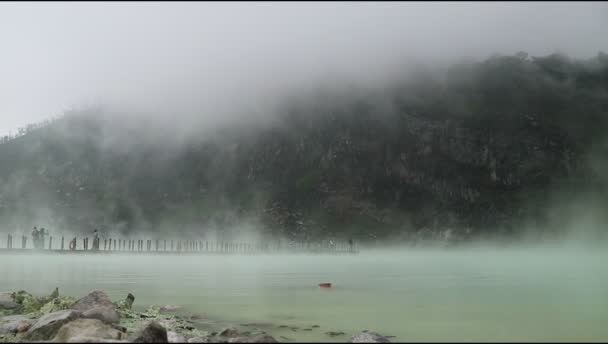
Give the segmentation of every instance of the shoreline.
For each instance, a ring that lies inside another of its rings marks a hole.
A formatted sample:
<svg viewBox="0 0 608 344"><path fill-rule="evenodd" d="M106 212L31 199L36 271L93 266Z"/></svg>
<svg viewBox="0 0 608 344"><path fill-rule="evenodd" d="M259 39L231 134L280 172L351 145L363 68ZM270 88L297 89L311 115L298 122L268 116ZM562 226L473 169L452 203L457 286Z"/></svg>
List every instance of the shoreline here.
<svg viewBox="0 0 608 344"><path fill-rule="evenodd" d="M120 343L143 342L174 343L260 343L297 342L297 340L284 336L274 337L268 333L270 327L288 329L294 332L320 330L320 325L312 325L302 329L294 326L260 323L239 323L215 320L199 314L186 315L179 306L168 305L164 306L134 307L135 296L129 293L125 299L113 302L104 291L95 290L80 299L70 296L61 296L57 288L49 296L37 297L23 290L10 293L0 293L0 343L49 342L105 342ZM325 336L333 341L338 338L343 342L389 342L388 338L373 332L363 331L349 339L343 331L326 331Z"/></svg>

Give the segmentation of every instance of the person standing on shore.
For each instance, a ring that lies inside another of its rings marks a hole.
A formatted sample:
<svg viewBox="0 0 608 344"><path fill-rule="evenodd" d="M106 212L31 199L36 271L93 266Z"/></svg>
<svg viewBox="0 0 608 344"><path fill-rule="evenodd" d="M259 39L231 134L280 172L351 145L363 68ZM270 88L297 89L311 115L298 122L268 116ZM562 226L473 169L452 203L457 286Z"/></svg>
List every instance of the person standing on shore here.
<svg viewBox="0 0 608 344"><path fill-rule="evenodd" d="M45 235L48 235L48 232L45 232L45 228L41 228L40 230L39 237L39 249L44 249L45 245Z"/></svg>
<svg viewBox="0 0 608 344"><path fill-rule="evenodd" d="M93 244L92 248L94 251L98 251L99 249L99 244L100 238L99 240L98 230L96 229L94 229L93 234Z"/></svg>
<svg viewBox="0 0 608 344"><path fill-rule="evenodd" d="M31 235L32 233L32 239L33 247L36 249L40 248L39 247L39 232L36 226L34 226Z"/></svg>

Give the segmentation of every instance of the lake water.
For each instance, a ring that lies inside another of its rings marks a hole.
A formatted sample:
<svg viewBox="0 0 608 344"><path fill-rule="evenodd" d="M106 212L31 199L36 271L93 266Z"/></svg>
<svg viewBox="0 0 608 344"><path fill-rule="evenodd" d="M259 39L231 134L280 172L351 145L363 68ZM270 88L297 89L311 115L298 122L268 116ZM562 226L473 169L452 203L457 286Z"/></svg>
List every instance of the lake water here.
<svg viewBox="0 0 608 344"><path fill-rule="evenodd" d="M57 286L62 294L81 296L94 289L104 290L115 300L124 298L129 292L135 294L137 306L174 304L184 306L183 312L197 313L222 322L241 324L254 322L281 341L346 341L352 335L367 328L392 337L397 341L608 341L608 253L604 250L543 249L407 249L389 252L363 253L356 256L152 256L130 255L91 256L77 255L0 255L0 291L27 290L37 294L48 294ZM331 338L326 335L326 331L342 331L345 335ZM332 282L333 289L319 289L320 282ZM295 332L280 325L300 327ZM321 326L306 332L313 325Z"/></svg>

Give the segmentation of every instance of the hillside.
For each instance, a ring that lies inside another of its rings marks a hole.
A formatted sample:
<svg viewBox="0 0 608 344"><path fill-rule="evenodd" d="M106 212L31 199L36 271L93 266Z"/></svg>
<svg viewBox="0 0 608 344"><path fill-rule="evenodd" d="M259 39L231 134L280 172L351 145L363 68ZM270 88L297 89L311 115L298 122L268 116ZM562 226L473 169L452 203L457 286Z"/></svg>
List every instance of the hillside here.
<svg viewBox="0 0 608 344"><path fill-rule="evenodd" d="M73 113L0 144L0 222L3 231L14 231L38 224L54 230L90 231L93 226L125 233L136 231L158 232L170 227L174 233L218 231L227 237L243 224L259 227L270 234L280 233L299 238L354 237L360 240L391 237L406 240L437 238L460 240L483 236L516 237L531 228L544 235L557 234L562 218L573 205L608 205L603 173L607 155L605 135L608 124L608 56L601 53L589 60L577 61L561 55L533 58L521 53L514 56L495 56L484 61L455 64L445 72L424 72L382 88L334 93L327 91L293 100L270 123L251 130L244 124L175 144L146 128L146 123L124 124L93 113Z"/></svg>

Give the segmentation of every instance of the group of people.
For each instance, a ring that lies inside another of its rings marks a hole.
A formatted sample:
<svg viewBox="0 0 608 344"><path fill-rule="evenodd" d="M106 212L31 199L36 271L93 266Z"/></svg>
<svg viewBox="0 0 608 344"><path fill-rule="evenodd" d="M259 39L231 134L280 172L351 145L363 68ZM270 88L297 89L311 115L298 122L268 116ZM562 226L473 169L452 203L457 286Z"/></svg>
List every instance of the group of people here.
<svg viewBox="0 0 608 344"><path fill-rule="evenodd" d="M46 228L42 228L38 229L35 225L32 232L32 237L34 248L39 249L44 249L45 245L45 236L47 236L50 234L44 229Z"/></svg>

